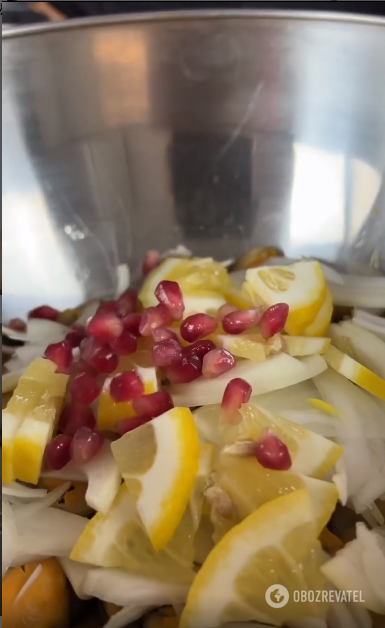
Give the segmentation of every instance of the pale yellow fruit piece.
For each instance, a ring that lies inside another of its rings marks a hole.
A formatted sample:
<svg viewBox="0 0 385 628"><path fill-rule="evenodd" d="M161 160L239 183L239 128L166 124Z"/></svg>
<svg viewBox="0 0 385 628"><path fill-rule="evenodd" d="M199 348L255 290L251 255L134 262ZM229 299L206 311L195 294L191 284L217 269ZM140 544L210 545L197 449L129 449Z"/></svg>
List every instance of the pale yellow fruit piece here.
<svg viewBox="0 0 385 628"><path fill-rule="evenodd" d="M192 315L203 312L211 315L215 315L219 308L226 303L225 297L220 293L218 293L200 289L191 294L185 295L183 298L185 309L183 316L185 318Z"/></svg>
<svg viewBox="0 0 385 628"><path fill-rule="evenodd" d="M33 484L37 484L39 479L42 462L46 446L51 441L53 430L53 426L49 423L31 418L26 418L16 434L13 444L13 463L14 473L17 479L26 482Z"/></svg>
<svg viewBox="0 0 385 628"><path fill-rule="evenodd" d="M194 555L192 540L192 532L191 515L189 509L169 544L163 550L155 551L137 513L134 501L130 495L126 486L122 485L116 498L107 514L97 513L87 525L83 533L72 550L71 559L83 563L104 567L120 567L131 573L169 582L191 582L193 575L192 563ZM186 543L190 536L191 543ZM156 503L156 494L153 498Z"/></svg>
<svg viewBox="0 0 385 628"><path fill-rule="evenodd" d="M326 352L330 344L330 338L314 337L315 338L296 336L283 336L285 350L288 354L294 357L300 357L319 354L322 355Z"/></svg>
<svg viewBox="0 0 385 628"><path fill-rule="evenodd" d="M243 420L239 427L241 438L250 438L256 441L270 428L288 447L292 461L291 472L298 473L321 479L332 469L343 452L343 447L305 427L255 405L244 405L242 409Z"/></svg>
<svg viewBox="0 0 385 628"><path fill-rule="evenodd" d="M126 434L112 444L112 451L119 469L132 495L135 496L138 512L154 548L158 551L164 548L171 539L182 519L193 489L198 470L200 450L198 435L191 411L187 408L174 408L154 420Z"/></svg>
<svg viewBox="0 0 385 628"><path fill-rule="evenodd" d="M130 418L136 415L131 402L117 402L110 396L110 385L111 379L107 378L98 400L97 420L98 430L114 431L116 424L119 420ZM135 370L142 380L144 387L145 394L151 394L158 391L157 371L154 367L143 368L137 366ZM127 370L123 368L122 370Z"/></svg>
<svg viewBox="0 0 385 628"><path fill-rule="evenodd" d="M269 307L278 303L283 302L289 304L289 313L285 329L288 334L296 336L302 334L306 328L314 322L326 299L327 287L324 275L320 263L313 261L303 261L287 266L279 266L263 267L247 270L246 275L247 292L252 298L256 305L261 304Z"/></svg>
<svg viewBox="0 0 385 628"><path fill-rule="evenodd" d="M327 288L326 298L317 316L313 322L302 331L303 335L309 337L320 337L325 336L330 324L332 318L333 312L333 297L331 292L329 288Z"/></svg>
<svg viewBox="0 0 385 628"><path fill-rule="evenodd" d="M15 416L7 411L2 413L2 480L4 483L11 484L16 478L15 472L13 466L13 447L14 439L22 423L22 419Z"/></svg>
<svg viewBox="0 0 385 628"><path fill-rule="evenodd" d="M382 400L385 400L385 380L333 346L330 346L324 356L326 363L343 376L370 393Z"/></svg>
<svg viewBox="0 0 385 628"><path fill-rule="evenodd" d="M234 356L247 359L256 362L260 362L265 361L269 353L269 346L264 342L256 340L256 336L238 335L240 336L222 335L213 335L213 339L217 346L231 352Z"/></svg>
<svg viewBox="0 0 385 628"><path fill-rule="evenodd" d="M180 628L216 628L228 622L239 622L256 621L268 624L280 625L315 616L324 619L327 609L325 604L294 603L294 590L323 589L326 583L320 571L321 551L316 532L311 504L306 490L302 490L279 498L263 506L227 533L213 550L194 579L181 619ZM265 594L270 585L281 584L288 589L290 596L288 604L278 609L271 608L266 602Z"/></svg>
<svg viewBox="0 0 385 628"><path fill-rule="evenodd" d="M289 471L277 471L263 468L254 458L223 454L218 468L218 484L227 494L235 505L240 518L243 519L262 505L280 496L305 488L309 491L314 515L314 520L318 534L329 521L338 501L338 491L333 483L308 477Z"/></svg>

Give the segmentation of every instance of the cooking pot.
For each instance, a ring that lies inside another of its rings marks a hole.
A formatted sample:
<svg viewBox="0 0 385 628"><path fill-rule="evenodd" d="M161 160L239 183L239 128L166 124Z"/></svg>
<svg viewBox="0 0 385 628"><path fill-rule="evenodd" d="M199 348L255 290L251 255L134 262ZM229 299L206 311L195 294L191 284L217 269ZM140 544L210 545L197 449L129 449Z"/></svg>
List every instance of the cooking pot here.
<svg viewBox="0 0 385 628"><path fill-rule="evenodd" d="M116 288L118 266L128 262L134 278L147 249L163 251L182 243L196 254L228 260L259 244L280 246L289 257L313 256L344 266L385 269L385 210L383 188L385 160L385 20L341 15L237 11L180 13L72 21L3 32L3 319L21 315L42 302L64 309L94 296L110 296Z"/></svg>

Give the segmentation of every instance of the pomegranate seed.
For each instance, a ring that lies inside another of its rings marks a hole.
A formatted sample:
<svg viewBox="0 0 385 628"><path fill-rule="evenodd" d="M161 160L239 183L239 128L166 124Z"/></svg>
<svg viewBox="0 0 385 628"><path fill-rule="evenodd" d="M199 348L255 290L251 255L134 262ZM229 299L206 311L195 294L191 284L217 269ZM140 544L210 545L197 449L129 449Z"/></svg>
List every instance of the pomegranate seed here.
<svg viewBox="0 0 385 628"><path fill-rule="evenodd" d="M122 318L122 323L125 330L135 335L135 336L139 336L139 330L142 318L142 315L139 313L130 313Z"/></svg>
<svg viewBox="0 0 385 628"><path fill-rule="evenodd" d="M148 395L143 395L142 397L133 400L133 408L138 416L145 415L153 418L161 415L174 407L173 401L169 393L163 391L159 391Z"/></svg>
<svg viewBox="0 0 385 628"><path fill-rule="evenodd" d="M152 351L153 364L157 367L165 367L169 366L174 363L180 361L182 357L182 348L179 342L172 339L173 340L167 340L154 344Z"/></svg>
<svg viewBox="0 0 385 628"><path fill-rule="evenodd" d="M98 314L89 321L87 328L87 336L93 336L104 342L108 342L112 341L120 336L123 330L123 324L116 314L112 313Z"/></svg>
<svg viewBox="0 0 385 628"><path fill-rule="evenodd" d="M233 355L225 349L214 349L204 356L203 363L202 373L205 378L215 378L231 370L236 365L236 361Z"/></svg>
<svg viewBox="0 0 385 628"><path fill-rule="evenodd" d="M186 357L197 356L202 361L205 355L216 348L216 346L214 342L210 340L200 340L188 346L183 349L183 355Z"/></svg>
<svg viewBox="0 0 385 628"><path fill-rule="evenodd" d="M167 379L173 384L184 384L189 383L199 378L202 374L202 362L198 356L193 355L188 357L183 357L181 361L171 365L165 371Z"/></svg>
<svg viewBox="0 0 385 628"><path fill-rule="evenodd" d="M98 376L98 372L94 367L87 363L82 359L81 359L73 363L70 375L70 380L74 379L75 376L80 373L86 373L95 378L99 377Z"/></svg>
<svg viewBox="0 0 385 628"><path fill-rule="evenodd" d="M152 336L155 342L161 342L167 340L175 340L179 342L179 340L177 334L170 329L161 327L161 328L154 329L152 332Z"/></svg>
<svg viewBox="0 0 385 628"><path fill-rule="evenodd" d="M69 435L61 434L55 437L47 446L45 452L45 459L48 467L52 470L60 470L66 466L71 460L71 447L72 439Z"/></svg>
<svg viewBox="0 0 385 628"><path fill-rule="evenodd" d="M80 427L74 436L71 445L71 458L74 463L78 465L82 465L87 463L95 457L101 450L104 444L104 438L98 433L86 427Z"/></svg>
<svg viewBox="0 0 385 628"><path fill-rule="evenodd" d="M60 431L69 436L74 436L74 435L80 427L87 427L92 430L96 428L96 420L93 411L89 406L76 403L71 403L63 409L60 416L58 427Z"/></svg>
<svg viewBox="0 0 385 628"><path fill-rule="evenodd" d="M292 463L289 451L287 447L275 434L269 431L263 436L262 436L255 446L255 456L260 464L265 468L270 469L285 471L291 468Z"/></svg>
<svg viewBox="0 0 385 628"><path fill-rule="evenodd" d="M8 327L13 330L16 331L22 332L26 331L27 326L25 322L22 319L18 318L12 318L8 324Z"/></svg>
<svg viewBox="0 0 385 628"><path fill-rule="evenodd" d="M44 357L56 364L57 368L56 372L68 374L73 363L72 346L68 339L60 342L49 345L44 353Z"/></svg>
<svg viewBox="0 0 385 628"><path fill-rule="evenodd" d="M164 305L160 304L155 307L150 307L144 310L141 321L139 331L142 336L151 336L152 332L157 328L166 326L172 322L170 314L167 308Z"/></svg>
<svg viewBox="0 0 385 628"><path fill-rule="evenodd" d="M180 330L182 338L188 342L194 342L212 333L217 329L218 321L213 317L203 313L190 316L183 321Z"/></svg>
<svg viewBox="0 0 385 628"><path fill-rule="evenodd" d="M265 311L259 323L259 330L263 338L268 339L278 333L280 333L284 330L289 312L289 306L285 303L279 303L272 306Z"/></svg>
<svg viewBox="0 0 385 628"><path fill-rule="evenodd" d="M93 374L87 371L81 371L76 373L72 379L70 385L70 390L73 400L79 403L85 404L87 405L92 403L100 395L102 388L101 384Z"/></svg>
<svg viewBox="0 0 385 628"><path fill-rule="evenodd" d="M47 305L43 305L33 310L28 313L28 318L43 319L54 321L57 321L59 314L58 310Z"/></svg>
<svg viewBox="0 0 385 628"><path fill-rule="evenodd" d="M233 378L228 384L225 390L221 406L222 411L223 411L228 422L239 423L241 419L241 415L239 411L241 405L248 402L251 396L252 388L248 382L240 378Z"/></svg>
<svg viewBox="0 0 385 628"><path fill-rule="evenodd" d="M120 317L124 318L123 317L131 313L135 313L138 301L138 293L134 290L128 290L122 294L119 298L117 302L117 311Z"/></svg>
<svg viewBox="0 0 385 628"><path fill-rule="evenodd" d="M253 308L246 310L240 310L227 314L222 321L222 325L225 332L229 334L240 334L248 330L257 325L261 319L261 314L259 308Z"/></svg>
<svg viewBox="0 0 385 628"><path fill-rule="evenodd" d="M136 416L131 418L121 420L117 422L115 427L115 431L121 435L123 435L143 425L152 420L152 418L147 416Z"/></svg>
<svg viewBox="0 0 385 628"><path fill-rule="evenodd" d="M65 339L71 344L72 348L76 348L80 346L81 342L86 338L86 330L84 326L78 324L74 324L70 327L70 331L66 335Z"/></svg>
<svg viewBox="0 0 385 628"><path fill-rule="evenodd" d="M143 382L137 373L133 372L124 372L113 378L110 384L110 394L116 402L129 402L144 395L145 392Z"/></svg>
<svg viewBox="0 0 385 628"><path fill-rule="evenodd" d="M158 252L156 251L149 251L146 255L142 265L142 273L145 277L146 276L157 267L159 266L162 260Z"/></svg>
<svg viewBox="0 0 385 628"><path fill-rule="evenodd" d="M238 311L238 308L235 306L227 303L222 306L219 309L217 313L217 317L219 321L221 321L230 313Z"/></svg>
<svg viewBox="0 0 385 628"><path fill-rule="evenodd" d="M105 301L100 304L95 314L95 316L101 316L107 314L116 314L118 313L118 309L117 302L115 301Z"/></svg>
<svg viewBox="0 0 385 628"><path fill-rule="evenodd" d="M185 309L182 292L177 282L164 280L158 285L155 291L155 295L159 302L167 307L173 320L181 320L183 317L183 313Z"/></svg>
<svg viewBox="0 0 385 628"><path fill-rule="evenodd" d="M112 349L109 344L103 343L96 338L90 337L82 341L80 348L81 356L85 362L92 366L97 372L102 373L110 374L115 371L118 365L119 361L117 356Z"/></svg>
<svg viewBox="0 0 385 628"><path fill-rule="evenodd" d="M130 355L136 352L137 348L137 337L133 334L128 331L124 330L120 336L120 337L111 342L111 346L114 352L119 356L123 356Z"/></svg>

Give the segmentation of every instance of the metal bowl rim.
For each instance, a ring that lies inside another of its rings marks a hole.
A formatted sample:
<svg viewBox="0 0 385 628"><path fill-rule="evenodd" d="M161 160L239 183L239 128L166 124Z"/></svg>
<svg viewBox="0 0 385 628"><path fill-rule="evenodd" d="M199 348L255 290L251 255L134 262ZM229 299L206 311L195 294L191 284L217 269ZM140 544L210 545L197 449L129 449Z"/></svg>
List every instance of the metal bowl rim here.
<svg viewBox="0 0 385 628"><path fill-rule="evenodd" d="M385 27L385 18L374 16L348 13L314 12L307 11L271 10L197 10L188 11L139 13L135 15L127 14L74 19L51 23L47 23L23 27L12 27L2 32L2 39L12 39L16 37L48 33L52 32L82 28L108 26L122 24L187 21L203 18L213 20L221 18L226 19L269 19L297 21L347 23L368 25Z"/></svg>

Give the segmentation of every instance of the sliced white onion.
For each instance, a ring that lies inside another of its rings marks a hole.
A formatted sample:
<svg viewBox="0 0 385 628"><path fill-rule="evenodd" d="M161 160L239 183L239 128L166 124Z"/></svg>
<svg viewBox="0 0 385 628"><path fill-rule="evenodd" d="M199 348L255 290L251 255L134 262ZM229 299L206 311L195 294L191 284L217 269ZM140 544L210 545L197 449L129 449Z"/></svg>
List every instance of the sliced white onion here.
<svg viewBox="0 0 385 628"><path fill-rule="evenodd" d="M17 551L18 537L16 526L15 524L13 511L11 505L3 500L2 505L2 537L3 541L2 546L2 575L3 577L11 565L14 559L15 553Z"/></svg>
<svg viewBox="0 0 385 628"><path fill-rule="evenodd" d="M350 321L345 321L339 324L332 324L329 328L329 335L334 345L344 350L344 339L347 337L353 351L356 360L383 378L385 378L385 342L379 339L376 335L369 331Z"/></svg>
<svg viewBox="0 0 385 628"><path fill-rule="evenodd" d="M71 585L78 598L84 600L88 600L92 597L84 592L84 583L87 576L92 567L87 565L70 560L69 558L59 557L58 560L62 566L63 570Z"/></svg>
<svg viewBox="0 0 385 628"><path fill-rule="evenodd" d="M43 472L41 475L42 478L46 478L59 479L64 481L68 481L72 482L77 481L83 482L87 481L87 476L85 472L83 467L77 466L72 462L69 462L63 469L56 471L48 470Z"/></svg>
<svg viewBox="0 0 385 628"><path fill-rule="evenodd" d="M372 622L369 612L358 604L359 603L349 602L334 601L330 603L327 616L328 628L371 628ZM335 595L341 594L341 592L336 591Z"/></svg>
<svg viewBox="0 0 385 628"><path fill-rule="evenodd" d="M239 361L232 370L214 379L200 379L188 384L170 386L170 391L176 406L189 407L221 403L226 386L234 378L238 377L247 381L253 387L253 395L258 395L291 386L316 376L328 368L322 356L313 356L299 360L281 352L281 354L268 358L265 362L258 363L247 360Z"/></svg>
<svg viewBox="0 0 385 628"><path fill-rule="evenodd" d="M125 291L129 289L130 285L130 270L128 264L122 264L117 267L116 272L117 280L117 284L115 298L118 299Z"/></svg>
<svg viewBox="0 0 385 628"><path fill-rule="evenodd" d="M362 308L385 308L385 277L368 277L345 275L344 285L340 285L332 282L328 284L332 292L334 305L355 307Z"/></svg>
<svg viewBox="0 0 385 628"><path fill-rule="evenodd" d="M32 342L38 344L42 344L46 343L46 346L51 343L58 342L64 339L68 332L68 327L65 326L57 322L44 319L32 319L34 318L28 320L26 334L28 342Z"/></svg>
<svg viewBox="0 0 385 628"><path fill-rule="evenodd" d="M48 493L42 498L29 504L17 505L14 506L14 513L17 526L20 526L22 521L38 515L42 511L48 508L57 502L68 489L70 487L70 483L65 483Z"/></svg>
<svg viewBox="0 0 385 628"><path fill-rule="evenodd" d="M118 492L122 479L111 450L111 443L106 441L101 452L85 465L83 465L83 470L88 479L88 486L85 497L87 504L96 511L106 514L111 506Z"/></svg>
<svg viewBox="0 0 385 628"><path fill-rule="evenodd" d="M372 314L363 310L355 309L354 311L353 322L358 325L370 331L383 340L385 340L385 318L378 316Z"/></svg>
<svg viewBox="0 0 385 628"><path fill-rule="evenodd" d="M2 484L2 495L8 497L13 497L15 498L32 500L42 498L47 495L47 490L43 489L31 488L23 485L17 482L10 484Z"/></svg>
<svg viewBox="0 0 385 628"><path fill-rule="evenodd" d="M126 607L133 604L140 606L161 606L169 604L177 604L185 602L190 585L182 584L173 584L144 577L129 573L121 569L95 568L89 571L85 579L83 586L83 591L88 595L116 605Z"/></svg>
<svg viewBox="0 0 385 628"><path fill-rule="evenodd" d="M142 617L149 610L152 608L148 606L139 606L134 603L126 608L123 608L110 618L104 626L104 628L125 628L133 622Z"/></svg>

